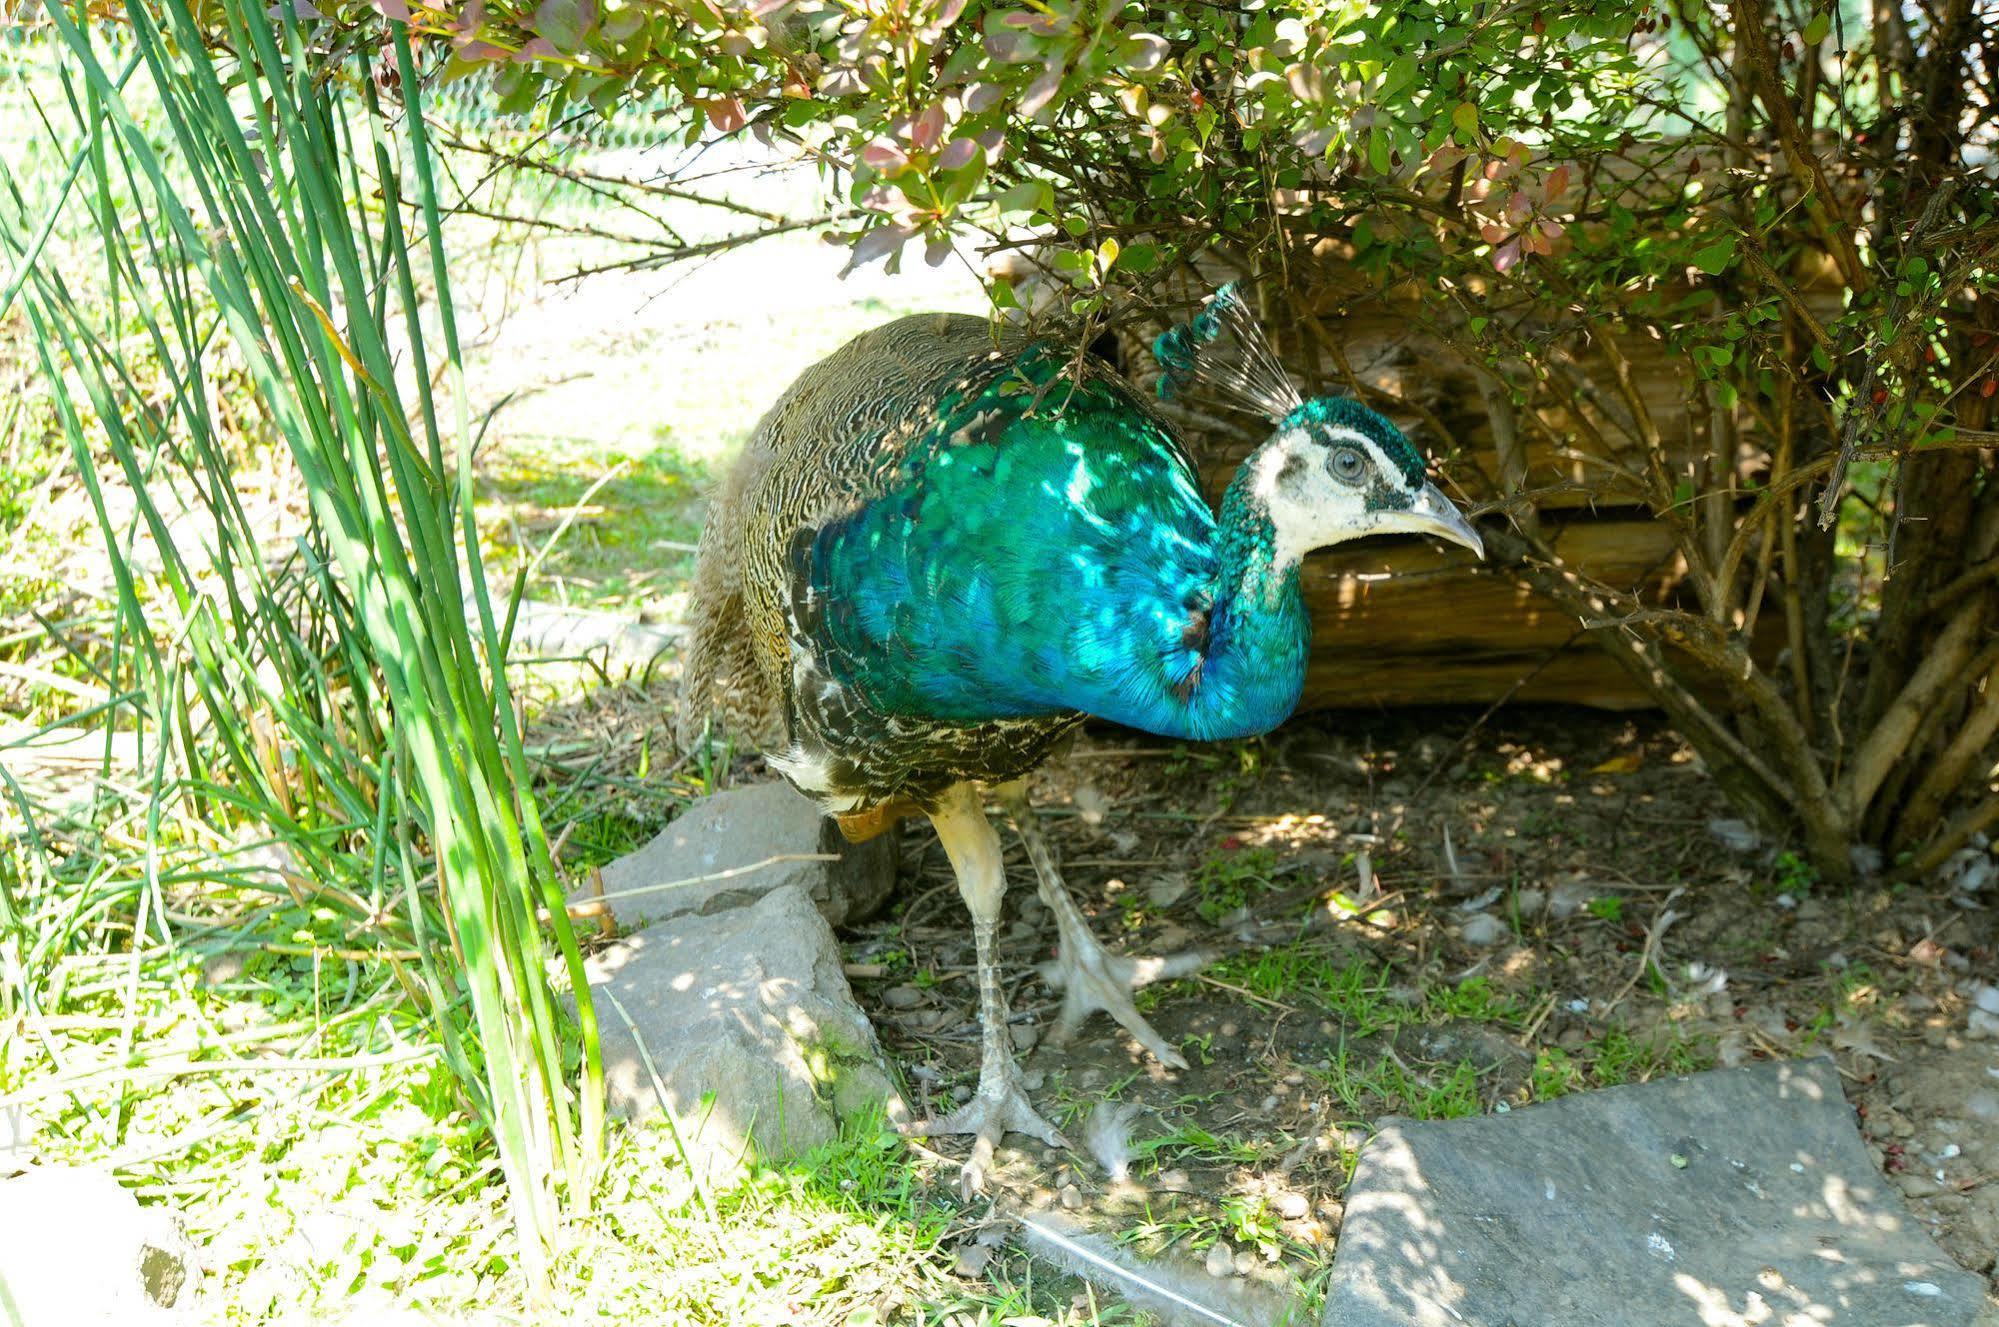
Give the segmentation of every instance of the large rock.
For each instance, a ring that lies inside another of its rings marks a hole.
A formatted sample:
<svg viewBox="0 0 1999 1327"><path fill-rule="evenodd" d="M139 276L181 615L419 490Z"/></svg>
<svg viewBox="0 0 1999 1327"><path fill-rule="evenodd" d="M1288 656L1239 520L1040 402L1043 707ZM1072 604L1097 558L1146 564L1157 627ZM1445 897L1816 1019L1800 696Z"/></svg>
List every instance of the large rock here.
<svg viewBox="0 0 1999 1327"><path fill-rule="evenodd" d="M1830 1060L1761 1065L1585 1094L1501 1115L1431 1123L1389 1121L1363 1152L1351 1187L1324 1313L1325 1327L1602 1327L1681 1327L1968 1327L1982 1313L1983 1281L1952 1263L1913 1221L1870 1162Z"/></svg>
<svg viewBox="0 0 1999 1327"><path fill-rule="evenodd" d="M656 922L686 914L706 915L739 906L791 885L804 889L828 921L839 926L865 919L881 906L894 886L898 861L897 838L892 832L859 844L846 842L834 822L788 784L776 782L731 789L696 801L647 845L603 867L602 880L607 895L682 881L695 881L609 904L617 918ZM814 854L837 854L838 861L796 860Z"/></svg>
<svg viewBox="0 0 1999 1327"><path fill-rule="evenodd" d="M148 1323L171 1324L190 1321L196 1271L191 1249L171 1212L144 1207L107 1172L64 1166L35 1167L0 1183L0 1322L27 1327L138 1327Z"/></svg>
<svg viewBox="0 0 1999 1327"><path fill-rule="evenodd" d="M785 1160L834 1139L839 1120L880 1112L899 1118L904 1110L884 1068L872 1028L852 998L830 927L803 889L790 884L746 906L707 916L687 914L624 937L588 960L589 980L597 1000L609 1102L618 1113L641 1122L661 1115L661 1090L698 1169L733 1168L752 1141L764 1159Z"/></svg>

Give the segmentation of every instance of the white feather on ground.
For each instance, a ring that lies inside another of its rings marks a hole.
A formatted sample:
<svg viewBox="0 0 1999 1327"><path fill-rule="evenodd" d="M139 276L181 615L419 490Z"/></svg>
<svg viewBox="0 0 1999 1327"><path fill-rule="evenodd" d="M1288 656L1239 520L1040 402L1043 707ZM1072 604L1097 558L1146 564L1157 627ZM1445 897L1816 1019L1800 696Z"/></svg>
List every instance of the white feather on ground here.
<svg viewBox="0 0 1999 1327"><path fill-rule="evenodd" d="M1109 1240L1048 1212L1020 1215L1028 1250L1099 1286L1119 1293L1135 1305L1151 1312L1167 1327L1260 1327L1290 1320L1285 1316L1294 1306L1271 1287L1239 1277L1214 1278L1171 1257L1143 1262Z"/></svg>
<svg viewBox="0 0 1999 1327"><path fill-rule="evenodd" d="M1131 1124L1143 1110L1138 1103L1106 1103L1101 1103L1093 1110L1086 1128L1085 1141L1091 1153L1112 1183L1122 1182L1128 1178L1129 1164L1133 1157L1131 1145Z"/></svg>

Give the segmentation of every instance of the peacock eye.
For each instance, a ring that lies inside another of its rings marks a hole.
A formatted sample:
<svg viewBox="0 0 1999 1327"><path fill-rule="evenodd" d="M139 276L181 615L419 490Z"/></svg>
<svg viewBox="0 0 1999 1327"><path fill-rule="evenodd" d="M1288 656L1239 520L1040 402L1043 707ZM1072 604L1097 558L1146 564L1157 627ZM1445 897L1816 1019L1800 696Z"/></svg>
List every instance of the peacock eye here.
<svg viewBox="0 0 1999 1327"><path fill-rule="evenodd" d="M1344 447L1333 451L1330 464L1334 476L1342 482L1352 485L1358 485L1364 477L1366 469L1366 463L1358 451L1350 447Z"/></svg>

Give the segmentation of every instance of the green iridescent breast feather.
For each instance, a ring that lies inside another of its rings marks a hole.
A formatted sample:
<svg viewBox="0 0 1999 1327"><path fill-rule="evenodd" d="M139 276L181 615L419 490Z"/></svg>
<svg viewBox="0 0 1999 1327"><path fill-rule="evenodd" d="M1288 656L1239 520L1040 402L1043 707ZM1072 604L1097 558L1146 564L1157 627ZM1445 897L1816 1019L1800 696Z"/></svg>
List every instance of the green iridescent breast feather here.
<svg viewBox="0 0 1999 1327"><path fill-rule="evenodd" d="M1010 371L939 394L935 417L903 444L881 494L816 530L796 566L818 665L880 713L959 721L1083 711L1157 732L1203 737L1261 731L1279 721L1295 702L1305 644L1302 604L1276 593L1267 615L1227 605L1224 540L1184 446L1122 380L1103 370L1065 377L1072 359L1050 346L1023 350ZM1216 667L1217 647L1232 631L1244 665Z"/></svg>

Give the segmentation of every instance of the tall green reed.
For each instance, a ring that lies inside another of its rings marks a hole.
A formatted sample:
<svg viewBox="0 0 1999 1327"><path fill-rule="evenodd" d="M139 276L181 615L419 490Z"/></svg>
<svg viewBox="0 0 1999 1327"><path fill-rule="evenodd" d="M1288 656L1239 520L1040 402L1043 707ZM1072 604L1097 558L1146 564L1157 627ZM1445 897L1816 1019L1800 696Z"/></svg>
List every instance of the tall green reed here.
<svg viewBox="0 0 1999 1327"><path fill-rule="evenodd" d="M404 983L431 1015L443 1052L493 1135L530 1285L544 1284L563 1199L584 1202L600 1150L602 1078L594 1018L503 667L518 593L494 605L472 516L472 433L421 82L406 30L391 25L392 76L378 79L372 52L322 58L289 7L221 0L195 17L185 0L126 0L111 30L130 60L113 58L102 26L52 5L75 165L48 206L80 208L101 272L73 280L40 253L55 218L27 216L28 194L9 179L18 220L0 258L0 273L19 274L36 352L110 557L119 617L107 673L132 682L112 721L139 733L141 765L154 773L147 843L172 838L162 807L261 832L284 847L313 890L366 930L422 955ZM277 548L241 500L212 375L223 364L247 376L260 421L296 463L311 505L307 533ZM550 983L544 915L577 1000L581 1037L571 1040ZM167 923L157 870L140 881L136 940Z"/></svg>

